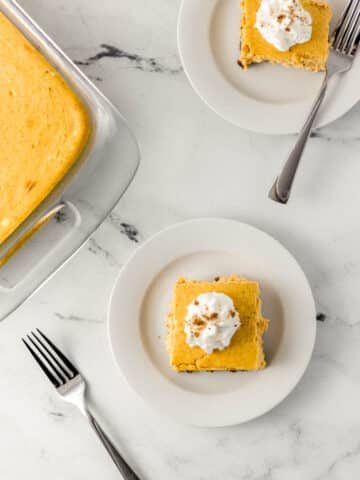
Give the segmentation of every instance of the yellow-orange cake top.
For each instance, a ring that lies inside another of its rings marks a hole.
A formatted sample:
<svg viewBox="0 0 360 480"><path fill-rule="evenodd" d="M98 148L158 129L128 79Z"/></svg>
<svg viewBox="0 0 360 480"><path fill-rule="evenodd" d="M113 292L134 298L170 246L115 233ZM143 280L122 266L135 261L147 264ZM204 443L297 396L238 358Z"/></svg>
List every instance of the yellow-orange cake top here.
<svg viewBox="0 0 360 480"><path fill-rule="evenodd" d="M0 192L0 244L22 223L50 192L61 179L79 156L87 141L90 129L87 111L77 96L57 72L4 15L0 12Z"/></svg>
<svg viewBox="0 0 360 480"><path fill-rule="evenodd" d="M188 281L183 278L178 279L174 290L173 299L167 320L168 330L168 339L167 344L170 357L170 362L173 368L179 371L214 370L254 370L266 367L262 345L262 336L268 325L268 321L261 316L261 303L259 297L259 287L257 283L243 279L235 275L231 275L213 282L199 281ZM184 328L187 306L197 298L201 293L216 292L223 293L231 298L242 322L232 338L230 345L222 350L215 350L209 354L197 346L192 347L187 344Z"/></svg>
<svg viewBox="0 0 360 480"><path fill-rule="evenodd" d="M252 63L258 63L264 61L268 61L281 64L288 67L299 67L314 71L324 70L329 50L329 28L331 17L331 10L329 6L325 1L319 0L301 0L302 7L311 15L312 21L312 33L311 38L308 42L296 44L286 51L281 51L265 40L255 25L256 21L256 16L261 4L261 0L241 0L241 8L242 12L241 23L241 52L239 62L245 69Z"/></svg>

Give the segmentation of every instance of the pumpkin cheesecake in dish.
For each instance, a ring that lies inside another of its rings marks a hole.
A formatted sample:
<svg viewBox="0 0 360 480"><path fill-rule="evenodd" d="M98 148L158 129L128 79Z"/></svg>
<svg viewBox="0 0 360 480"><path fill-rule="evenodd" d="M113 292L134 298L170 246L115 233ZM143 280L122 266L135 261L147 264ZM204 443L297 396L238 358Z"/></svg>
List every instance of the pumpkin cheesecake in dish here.
<svg viewBox="0 0 360 480"><path fill-rule="evenodd" d="M8 19L4 14L0 13L0 175L0 245L22 223L45 198L63 177L80 155L87 141L90 132L88 113L76 94L49 63Z"/></svg>
<svg viewBox="0 0 360 480"><path fill-rule="evenodd" d="M244 279L236 275L232 275L211 281L189 281L184 278L178 279L174 289L173 298L167 320L168 333L167 342L171 365L176 371L254 370L263 369L266 365L262 344L262 337L268 326L268 321L262 317L258 283Z"/></svg>
<svg viewBox="0 0 360 480"><path fill-rule="evenodd" d="M239 64L246 70L251 63L258 63L266 61L280 64L286 67L302 68L315 72L325 70L329 49L329 28L331 17L331 10L328 4L322 0L241 0L241 40Z"/></svg>

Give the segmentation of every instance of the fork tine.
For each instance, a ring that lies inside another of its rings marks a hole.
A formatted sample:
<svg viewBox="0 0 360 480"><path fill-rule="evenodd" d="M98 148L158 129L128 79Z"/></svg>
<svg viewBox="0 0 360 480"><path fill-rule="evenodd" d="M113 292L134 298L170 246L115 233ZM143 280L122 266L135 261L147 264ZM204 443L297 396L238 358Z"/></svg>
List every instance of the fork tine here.
<svg viewBox="0 0 360 480"><path fill-rule="evenodd" d="M67 379L66 378L64 374L61 370L58 369L59 365L55 364L54 363L44 352L39 346L33 339L30 335L27 335L27 339L31 342L35 349L45 361L57 376L60 381L61 384L65 383ZM38 342L38 338L34 335L34 332L31 332L34 337Z"/></svg>
<svg viewBox="0 0 360 480"><path fill-rule="evenodd" d="M357 0L356 5L349 23L344 36L339 46L340 51L346 54L351 54L351 45L354 33L356 38L356 33L358 29L358 25L360 16L360 2Z"/></svg>
<svg viewBox="0 0 360 480"><path fill-rule="evenodd" d="M346 5L345 9L343 11L340 19L338 22L334 31L334 36L333 41L332 43L334 48L338 48L341 42L346 31L347 26L348 22L351 17L351 9L353 9L355 5L355 0L349 0Z"/></svg>
<svg viewBox="0 0 360 480"><path fill-rule="evenodd" d="M25 340L23 337L22 340L28 350L40 367L51 382L54 386L56 388L60 387L60 383L57 379L42 361L35 352Z"/></svg>
<svg viewBox="0 0 360 480"><path fill-rule="evenodd" d="M360 7L359 10L357 21L350 38L348 44L348 53L351 54L355 54L358 47L359 42L360 38L359 39L360 27Z"/></svg>
<svg viewBox="0 0 360 480"><path fill-rule="evenodd" d="M54 354L35 333L36 332L31 332L33 336L36 340L37 342L48 355L51 359L53 368L55 368L55 364L60 373L65 377L64 381L73 378L73 375L65 368L64 367L59 360Z"/></svg>
<svg viewBox="0 0 360 480"><path fill-rule="evenodd" d="M343 44L344 38L348 30L350 23L352 20L355 11L358 5L358 0L349 0L344 10L335 32L333 46L336 50L340 49L341 45Z"/></svg>
<svg viewBox="0 0 360 480"><path fill-rule="evenodd" d="M66 366L73 374L75 376L79 374L78 370L75 367L53 342L51 342L49 338L37 328L37 331L52 348L63 362Z"/></svg>

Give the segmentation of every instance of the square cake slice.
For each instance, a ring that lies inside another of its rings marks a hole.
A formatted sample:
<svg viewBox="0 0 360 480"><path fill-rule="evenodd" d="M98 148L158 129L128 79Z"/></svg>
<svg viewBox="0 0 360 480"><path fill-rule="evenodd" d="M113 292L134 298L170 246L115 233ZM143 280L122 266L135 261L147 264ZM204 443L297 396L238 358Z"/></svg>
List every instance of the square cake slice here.
<svg viewBox="0 0 360 480"><path fill-rule="evenodd" d="M244 279L235 275L231 275L212 282L204 281L189 281L184 278L179 278L176 283L167 321L168 332L167 343L171 366L178 371L248 370L263 369L266 365L262 344L262 337L268 326L268 321L261 316L261 302L259 298L259 287L258 283ZM234 333L228 346L221 350L217 349L208 353L198 346L189 346L185 330L187 307L192 303L197 302L198 295L214 292L224 294L232 300L235 309L234 316L237 312L240 319L240 325Z"/></svg>
<svg viewBox="0 0 360 480"><path fill-rule="evenodd" d="M329 49L329 28L331 17L331 10L328 4L322 0L301 0L302 7L310 14L312 21L312 30L310 40L304 43L299 43L292 46L289 50L281 51L267 41L261 34L256 26L256 19L257 13L261 5L261 0L241 0L241 40L239 64L246 70L251 63L269 62L281 64L286 67L291 67L302 68L312 71L321 71L325 70Z"/></svg>

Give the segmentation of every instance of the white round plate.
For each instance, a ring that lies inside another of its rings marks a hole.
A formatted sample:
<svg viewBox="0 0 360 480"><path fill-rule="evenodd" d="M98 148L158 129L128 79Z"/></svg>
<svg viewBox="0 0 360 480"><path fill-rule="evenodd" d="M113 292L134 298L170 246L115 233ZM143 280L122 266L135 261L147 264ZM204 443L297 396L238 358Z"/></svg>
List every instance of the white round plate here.
<svg viewBox="0 0 360 480"><path fill-rule="evenodd" d="M205 103L223 118L236 125L249 130L271 134L295 133L300 130L314 100L323 79L323 73L314 73L265 63L251 66L248 71L243 71L238 64L240 33L240 13L239 0L183 0L180 11L178 25L178 44L183 67L192 86ZM358 55L353 67L348 73L333 79L317 121L317 127L322 126L338 118L351 108L360 98L360 59ZM337 21L347 0L328 0L333 10L333 23Z"/></svg>
<svg viewBox="0 0 360 480"><path fill-rule="evenodd" d="M139 248L120 273L113 290L108 313L108 333L114 359L131 387L152 406L183 423L202 426L222 426L242 423L265 413L284 399L298 383L309 362L315 341L316 325L314 301L307 279L296 261L282 245L265 233L246 224L224 219L198 219L175 225L157 234ZM235 273L260 282L264 316L270 319L269 329L265 336L265 350L268 366L263 370L252 372L217 372L177 373L170 367L166 345L166 317L176 279L181 276L200 280Z"/></svg>

